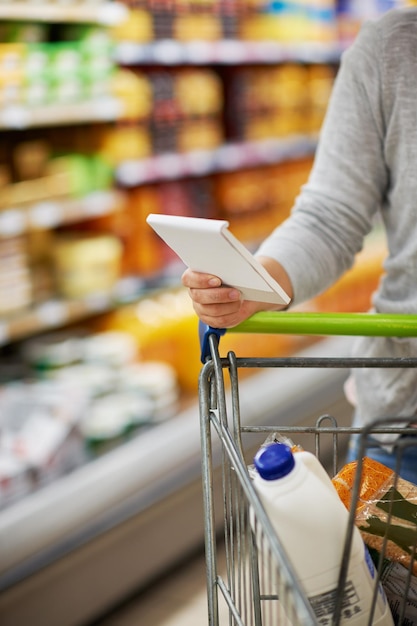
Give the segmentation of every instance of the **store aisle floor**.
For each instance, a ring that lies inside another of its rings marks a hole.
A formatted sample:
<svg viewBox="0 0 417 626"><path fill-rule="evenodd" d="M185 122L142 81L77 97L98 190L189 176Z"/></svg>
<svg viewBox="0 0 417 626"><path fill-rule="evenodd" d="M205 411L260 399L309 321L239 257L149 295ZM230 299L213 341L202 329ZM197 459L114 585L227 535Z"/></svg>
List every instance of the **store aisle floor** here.
<svg viewBox="0 0 417 626"><path fill-rule="evenodd" d="M95 622L93 626L207 626L207 604L204 555L199 553L167 574L161 579L101 620Z"/></svg>

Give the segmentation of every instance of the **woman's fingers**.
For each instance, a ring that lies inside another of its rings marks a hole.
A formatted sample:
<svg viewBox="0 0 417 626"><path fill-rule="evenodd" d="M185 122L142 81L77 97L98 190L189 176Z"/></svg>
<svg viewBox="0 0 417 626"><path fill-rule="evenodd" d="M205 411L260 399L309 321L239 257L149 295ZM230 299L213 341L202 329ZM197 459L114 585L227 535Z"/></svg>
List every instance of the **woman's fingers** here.
<svg viewBox="0 0 417 626"><path fill-rule="evenodd" d="M221 282L219 278L209 274L200 273L187 269L182 276L182 284L187 287L197 316L207 325L218 328L230 328L240 323L248 317L260 307L257 304L243 300L240 292L236 288L225 286L221 286Z"/></svg>
<svg viewBox="0 0 417 626"><path fill-rule="evenodd" d="M182 283L185 287L199 289L207 289L221 286L221 280L219 277L209 274L194 271L188 268L184 272L181 278Z"/></svg>
<svg viewBox="0 0 417 626"><path fill-rule="evenodd" d="M218 287L220 288L201 289L189 288L189 293L191 298L195 303L211 305L227 305L238 302L240 299L241 295L239 291L230 287Z"/></svg>
<svg viewBox="0 0 417 626"><path fill-rule="evenodd" d="M182 284L188 288L190 296L194 303L203 305L218 304L227 304L239 301L241 296L240 292L236 289L231 287L221 285L221 280L217 277L209 274L205 274L186 270L182 277Z"/></svg>

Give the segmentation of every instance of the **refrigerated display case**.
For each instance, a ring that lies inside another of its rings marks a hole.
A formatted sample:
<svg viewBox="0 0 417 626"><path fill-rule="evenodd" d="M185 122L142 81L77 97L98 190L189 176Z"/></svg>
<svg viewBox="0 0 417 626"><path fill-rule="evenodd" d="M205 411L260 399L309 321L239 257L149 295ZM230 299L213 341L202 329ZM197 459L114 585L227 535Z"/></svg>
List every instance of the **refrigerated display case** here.
<svg viewBox="0 0 417 626"><path fill-rule="evenodd" d="M160 425L4 510L0 516L0 541L2 548L0 580L0 613L4 626L38 622L44 626L87 624L148 584L202 545L203 532L198 405L194 403L172 419ZM267 374L251 377L242 383L241 396L242 417L254 423L301 423L323 412L335 412L342 422L349 423L350 409L343 397L342 387L347 372L337 371L323 374L314 370L302 372L281 372L279 377ZM329 355L347 354L348 346L345 340L334 340L308 349L305 354L324 352ZM219 461L219 450L214 450L214 458Z"/></svg>

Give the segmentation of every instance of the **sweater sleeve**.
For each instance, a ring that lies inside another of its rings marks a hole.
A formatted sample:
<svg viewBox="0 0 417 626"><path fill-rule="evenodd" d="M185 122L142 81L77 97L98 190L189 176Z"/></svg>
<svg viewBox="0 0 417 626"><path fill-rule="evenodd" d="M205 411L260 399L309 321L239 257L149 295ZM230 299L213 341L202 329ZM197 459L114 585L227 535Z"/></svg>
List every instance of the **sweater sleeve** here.
<svg viewBox="0 0 417 626"><path fill-rule="evenodd" d="M289 218L272 233L258 249L257 254L271 257L283 265L290 277L294 291L294 305L317 295L338 279L353 263L356 255L362 248L364 238L372 228L375 214L383 201L388 179L384 156L384 139L385 129L382 97L383 85L378 33L374 24L370 23L363 27L354 43L343 55L321 131L313 167L308 181L302 188Z"/></svg>

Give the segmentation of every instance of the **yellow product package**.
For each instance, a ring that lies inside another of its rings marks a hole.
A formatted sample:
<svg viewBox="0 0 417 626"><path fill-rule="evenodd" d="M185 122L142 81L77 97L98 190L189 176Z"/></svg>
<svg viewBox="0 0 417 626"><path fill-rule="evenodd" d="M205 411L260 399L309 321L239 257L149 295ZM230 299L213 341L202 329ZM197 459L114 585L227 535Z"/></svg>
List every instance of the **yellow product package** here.
<svg viewBox="0 0 417 626"><path fill-rule="evenodd" d="M354 505L356 509L355 521L377 567L382 554L381 581L388 599L396 624L417 625L417 485L398 477L391 469L365 456L363 460L359 495L356 502L352 502L354 485L358 462L347 463L337 474L332 481L342 501L349 510ZM404 614L401 615L404 606Z"/></svg>

